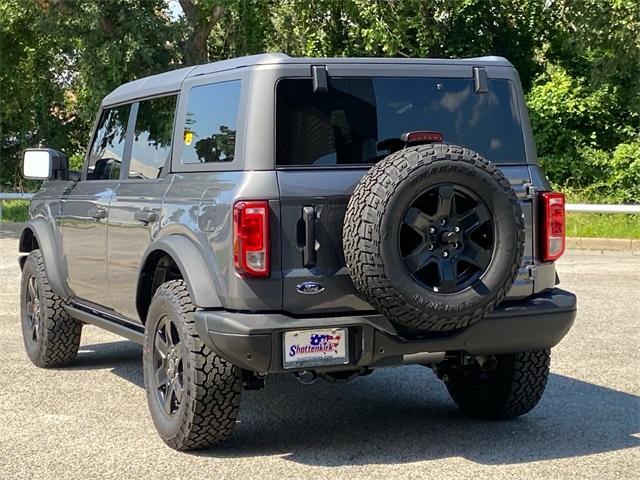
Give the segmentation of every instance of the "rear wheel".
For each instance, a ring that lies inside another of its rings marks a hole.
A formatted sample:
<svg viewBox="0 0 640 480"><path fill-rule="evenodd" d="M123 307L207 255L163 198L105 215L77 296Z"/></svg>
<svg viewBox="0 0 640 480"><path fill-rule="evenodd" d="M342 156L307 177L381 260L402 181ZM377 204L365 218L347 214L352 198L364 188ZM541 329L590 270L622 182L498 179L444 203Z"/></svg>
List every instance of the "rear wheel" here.
<svg viewBox="0 0 640 480"><path fill-rule="evenodd" d="M40 250L35 250L30 253L25 262L22 273L21 288L21 320L24 344L29 359L36 365L44 368L66 366L75 360L80 344L82 324L69 316L64 308L65 300L54 293L49 283L45 269L44 263Z"/></svg>
<svg viewBox="0 0 640 480"><path fill-rule="evenodd" d="M167 445L177 450L189 450L207 448L229 437L232 433L239 410L242 381L241 370L213 352L201 341L195 329L191 315L195 310L183 280L174 280L165 283L159 287L154 296L148 313L143 357L145 385L151 415L160 436Z"/></svg>
<svg viewBox="0 0 640 480"><path fill-rule="evenodd" d="M446 372L447 377L446 386L454 402L466 413L483 418L503 419L516 417L525 414L535 407L543 395L549 375L550 357L550 349L496 356L497 364L492 371L483 371L477 362L451 369Z"/></svg>

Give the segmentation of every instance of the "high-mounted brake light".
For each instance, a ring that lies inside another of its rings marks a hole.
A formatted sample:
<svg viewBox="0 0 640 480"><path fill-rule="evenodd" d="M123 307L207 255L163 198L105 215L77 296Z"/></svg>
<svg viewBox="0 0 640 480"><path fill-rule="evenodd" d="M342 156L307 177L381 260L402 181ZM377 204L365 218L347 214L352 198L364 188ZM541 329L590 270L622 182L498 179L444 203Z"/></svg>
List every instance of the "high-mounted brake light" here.
<svg viewBox="0 0 640 480"><path fill-rule="evenodd" d="M438 143L443 141L443 137L442 133L433 131L413 131L401 135L401 140L407 144L424 143L429 143L434 142Z"/></svg>
<svg viewBox="0 0 640 480"><path fill-rule="evenodd" d="M545 262L557 260L564 252L565 248L565 198L563 194L556 192L540 192L541 212L541 260Z"/></svg>
<svg viewBox="0 0 640 480"><path fill-rule="evenodd" d="M265 278L270 276L269 219L269 205L267 201L241 201L235 204L233 214L233 229L234 263L235 268L241 275L250 277Z"/></svg>

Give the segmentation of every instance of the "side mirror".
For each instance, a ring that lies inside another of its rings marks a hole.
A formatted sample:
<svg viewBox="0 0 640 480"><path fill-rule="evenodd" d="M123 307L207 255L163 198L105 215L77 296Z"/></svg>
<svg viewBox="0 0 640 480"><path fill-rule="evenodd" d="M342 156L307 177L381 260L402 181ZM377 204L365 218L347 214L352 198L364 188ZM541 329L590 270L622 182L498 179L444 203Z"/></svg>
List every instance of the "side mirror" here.
<svg viewBox="0 0 640 480"><path fill-rule="evenodd" d="M24 177L28 179L44 180L51 179L67 180L69 172L68 169L68 159L65 154L54 149L42 148L35 148L24 150L22 168Z"/></svg>

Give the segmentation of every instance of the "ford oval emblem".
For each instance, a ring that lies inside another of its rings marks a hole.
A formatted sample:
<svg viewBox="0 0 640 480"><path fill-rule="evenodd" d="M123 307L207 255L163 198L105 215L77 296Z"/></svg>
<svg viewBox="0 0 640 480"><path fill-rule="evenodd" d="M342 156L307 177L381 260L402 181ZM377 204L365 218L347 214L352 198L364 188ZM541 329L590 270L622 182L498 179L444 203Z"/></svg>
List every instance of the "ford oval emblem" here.
<svg viewBox="0 0 640 480"><path fill-rule="evenodd" d="M297 285L296 288L299 293L308 295L313 294L317 294L322 292L326 289L324 286L316 282L311 281L307 281Z"/></svg>

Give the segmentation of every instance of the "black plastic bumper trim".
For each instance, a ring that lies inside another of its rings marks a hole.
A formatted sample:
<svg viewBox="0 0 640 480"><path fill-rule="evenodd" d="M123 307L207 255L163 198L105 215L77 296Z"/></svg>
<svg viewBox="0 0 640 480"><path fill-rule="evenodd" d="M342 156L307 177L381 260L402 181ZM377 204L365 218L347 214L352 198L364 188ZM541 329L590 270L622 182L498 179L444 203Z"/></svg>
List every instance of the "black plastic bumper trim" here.
<svg viewBox="0 0 640 480"><path fill-rule="evenodd" d="M261 372L282 372L282 332L289 330L338 327L350 327L349 343L350 361L347 365L317 368L318 371L360 368L402 364L404 355L428 352L463 351L476 355L509 353L554 347L566 335L575 320L576 312L576 297L572 293L556 288L521 301L515 302L504 302L488 317L464 329L446 334L442 334L413 339L404 339L383 315L348 316L313 318L294 318L281 314L244 314L221 311L199 311L194 313L195 325L200 336L207 345L226 359L244 369Z"/></svg>

